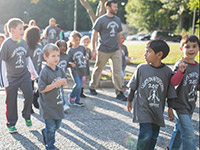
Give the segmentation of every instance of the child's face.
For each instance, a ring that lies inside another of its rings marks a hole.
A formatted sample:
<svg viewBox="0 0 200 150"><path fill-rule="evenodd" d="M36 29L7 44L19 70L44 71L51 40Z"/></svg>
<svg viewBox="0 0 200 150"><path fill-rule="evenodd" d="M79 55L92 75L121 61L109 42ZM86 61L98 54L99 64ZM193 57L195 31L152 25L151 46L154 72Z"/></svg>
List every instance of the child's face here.
<svg viewBox="0 0 200 150"><path fill-rule="evenodd" d="M24 32L24 28L23 24L18 24L16 28L11 28L11 32L12 36L13 37L18 40L23 38Z"/></svg>
<svg viewBox="0 0 200 150"><path fill-rule="evenodd" d="M51 51L48 57L46 56L44 56L44 57L47 62L49 66L54 67L59 63L60 57L60 52L58 51Z"/></svg>
<svg viewBox="0 0 200 150"><path fill-rule="evenodd" d="M61 55L66 53L66 44L64 43L60 43L60 45L59 46Z"/></svg>
<svg viewBox="0 0 200 150"><path fill-rule="evenodd" d="M194 60L199 50L199 46L197 42L191 42L189 41L183 45L182 49L184 54L184 58L187 59Z"/></svg>
<svg viewBox="0 0 200 150"><path fill-rule="evenodd" d="M83 43L84 47L88 47L88 46L90 43L91 42L87 39L83 41Z"/></svg>
<svg viewBox="0 0 200 150"><path fill-rule="evenodd" d="M56 20L52 19L51 21L50 19L50 24L51 26L55 26L56 24Z"/></svg>
<svg viewBox="0 0 200 150"><path fill-rule="evenodd" d="M123 44L125 40L125 38L122 34L121 39L121 43Z"/></svg>
<svg viewBox="0 0 200 150"><path fill-rule="evenodd" d="M151 49L151 48L147 46L145 49L145 54L144 54L146 62L153 65L154 63L155 65L155 61L156 63L158 59L157 54L159 53L155 54L156 53L152 50L154 49Z"/></svg>
<svg viewBox="0 0 200 150"><path fill-rule="evenodd" d="M78 47L80 43L80 38L78 37L74 37L76 38L73 38L72 44L76 47Z"/></svg>

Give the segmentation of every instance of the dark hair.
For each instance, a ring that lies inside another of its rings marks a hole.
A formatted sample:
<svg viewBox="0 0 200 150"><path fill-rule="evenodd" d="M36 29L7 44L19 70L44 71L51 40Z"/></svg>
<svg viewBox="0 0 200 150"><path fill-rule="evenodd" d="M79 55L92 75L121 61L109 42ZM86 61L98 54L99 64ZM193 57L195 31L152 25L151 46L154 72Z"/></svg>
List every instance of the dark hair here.
<svg viewBox="0 0 200 150"><path fill-rule="evenodd" d="M197 42L200 48L200 42L197 36L193 35L185 35L183 36L182 37L181 42L179 43L181 43L180 47L181 47L185 46L183 45L190 41L191 42Z"/></svg>
<svg viewBox="0 0 200 150"><path fill-rule="evenodd" d="M111 7L111 4L114 3L116 4L118 2L115 0L108 0L105 4L105 6L107 6Z"/></svg>
<svg viewBox="0 0 200 150"><path fill-rule="evenodd" d="M161 59L164 59L168 54L170 50L169 46L168 45L165 41L161 40L152 40L148 42L147 45L148 47L152 49L155 53L155 54L161 51L162 53L163 51L163 55Z"/></svg>
<svg viewBox="0 0 200 150"><path fill-rule="evenodd" d="M56 44L59 48L61 43L65 43L66 48L67 48L67 44L65 40L58 40L58 42L57 40L55 44Z"/></svg>
<svg viewBox="0 0 200 150"><path fill-rule="evenodd" d="M80 33L76 31L72 31L70 34L68 44L68 48L71 48L72 46L72 40L77 37L79 37L81 40L81 36Z"/></svg>
<svg viewBox="0 0 200 150"><path fill-rule="evenodd" d="M40 39L40 30L37 26L34 26L27 28L25 32L25 37L24 35L25 40L27 43L30 49L35 50L35 48L38 43Z"/></svg>
<svg viewBox="0 0 200 150"><path fill-rule="evenodd" d="M9 32L10 32L11 28L15 28L19 25L17 24L22 24L23 26L24 23L21 19L17 18L13 18L9 19L7 24Z"/></svg>
<svg viewBox="0 0 200 150"><path fill-rule="evenodd" d="M28 24L24 24L23 27L24 27L24 31L30 26Z"/></svg>

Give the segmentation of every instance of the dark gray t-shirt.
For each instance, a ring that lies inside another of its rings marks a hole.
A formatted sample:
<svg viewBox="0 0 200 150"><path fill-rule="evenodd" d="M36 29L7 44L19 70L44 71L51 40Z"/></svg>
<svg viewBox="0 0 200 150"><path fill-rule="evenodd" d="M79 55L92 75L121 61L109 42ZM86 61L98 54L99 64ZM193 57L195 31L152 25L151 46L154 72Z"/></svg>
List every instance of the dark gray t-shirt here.
<svg viewBox="0 0 200 150"><path fill-rule="evenodd" d="M126 46L124 45L122 45L122 69L124 72L127 64L126 56L127 58L128 56L128 51Z"/></svg>
<svg viewBox="0 0 200 150"><path fill-rule="evenodd" d="M177 87L176 89L178 97L174 104L175 108L174 109L178 112L182 114L192 114L195 108L195 103L197 99L197 87L200 82L199 73L199 63L195 62L197 63L195 65L184 62L188 65L187 67L184 75L181 82L180 83ZM175 64L175 68L174 73L176 73L179 67L179 65L181 62L181 60L180 60Z"/></svg>
<svg viewBox="0 0 200 150"><path fill-rule="evenodd" d="M45 31L47 35L48 44L49 43L54 43L58 40L59 32L60 32L58 27L47 26L45 30Z"/></svg>
<svg viewBox="0 0 200 150"><path fill-rule="evenodd" d="M137 67L137 69L128 84L128 87L132 89L134 91L136 91L134 99L134 103L133 107L134 109L134 113L133 122L146 123L152 123L156 124L160 126L165 126L164 122L164 118L163 115L166 98L168 98L172 99L177 97L175 89L170 83L170 80L172 73L171 69L165 65L164 66L159 68L155 68L148 64L142 64Z"/></svg>
<svg viewBox="0 0 200 150"><path fill-rule="evenodd" d="M74 77L79 77L77 76L81 77L86 75L86 60L84 58L85 54L86 56L86 51L84 47L82 46L77 47L79 48L71 48L69 49L67 55L68 53L69 62L72 62L76 64L76 67L72 68L71 66L70 69L70 74Z"/></svg>
<svg viewBox="0 0 200 150"><path fill-rule="evenodd" d="M37 72L39 74L41 70L42 62L43 58L43 54L42 45L41 44L37 44L34 50L33 50L29 48L30 56L34 65L35 69Z"/></svg>
<svg viewBox="0 0 200 150"><path fill-rule="evenodd" d="M40 103L42 111L42 115L44 119L63 119L64 117L63 105L62 96L62 87L57 87L48 92L43 93L39 93L40 99ZM39 91L43 91L47 86L55 82L59 79L64 78L66 78L66 76L62 69L60 67L56 67L56 70L51 69L47 64L42 70L39 77L38 86Z"/></svg>
<svg viewBox="0 0 200 150"><path fill-rule="evenodd" d="M60 60L58 64L58 66L65 72L63 73L67 73L68 61L68 55L60 55Z"/></svg>
<svg viewBox="0 0 200 150"><path fill-rule="evenodd" d="M122 31L122 28L120 18L116 16L110 17L106 16L108 15L104 15L100 17L96 20L96 21L93 27L93 29L100 33L100 37L99 42L100 44L97 49L103 52L107 53L111 53L117 51L115 50L119 50L118 39L118 33Z"/></svg>
<svg viewBox="0 0 200 150"><path fill-rule="evenodd" d="M8 82L11 82L15 80L15 78L18 78L22 76L28 72L27 64L26 59L29 55L28 45L27 44L23 39L18 42L16 41L14 41L10 38L8 38L3 44L0 51L1 53L1 59L6 62L7 74Z"/></svg>

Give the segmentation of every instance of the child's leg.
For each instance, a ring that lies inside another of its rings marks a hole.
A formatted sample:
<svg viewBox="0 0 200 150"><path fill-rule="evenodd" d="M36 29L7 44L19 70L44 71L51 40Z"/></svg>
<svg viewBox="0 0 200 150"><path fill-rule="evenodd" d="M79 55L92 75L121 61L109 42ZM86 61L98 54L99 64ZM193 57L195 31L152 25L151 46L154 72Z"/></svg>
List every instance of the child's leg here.
<svg viewBox="0 0 200 150"><path fill-rule="evenodd" d="M62 93L62 97L63 105L67 104L66 103L64 95L64 89L62 87L61 91Z"/></svg>
<svg viewBox="0 0 200 150"><path fill-rule="evenodd" d="M9 85L6 89L5 87L6 95L6 113L7 123L6 123L8 127L15 126L16 123L18 118L17 105L17 96L18 88L18 84L15 84L9 83Z"/></svg>
<svg viewBox="0 0 200 150"><path fill-rule="evenodd" d="M77 90L77 94L75 102L77 103L80 102L80 98L81 90L82 81L82 77L79 77L78 82L77 80L77 84L79 87Z"/></svg>
<svg viewBox="0 0 200 150"><path fill-rule="evenodd" d="M86 78L86 76L83 76L82 79L82 87L83 89L85 84Z"/></svg>
<svg viewBox="0 0 200 150"><path fill-rule="evenodd" d="M150 123L140 123L140 130L138 138L137 146L137 150L153 150L155 146L160 127L154 124Z"/></svg>
<svg viewBox="0 0 200 150"><path fill-rule="evenodd" d="M22 112L22 117L23 115L24 119L30 119L31 110L32 106L33 98L33 94L32 83L30 79L31 78L24 78L20 85L20 88L22 91L25 99L24 104L24 108Z"/></svg>
<svg viewBox="0 0 200 150"><path fill-rule="evenodd" d="M182 140L183 150L196 150L195 138L194 131L191 118L192 116L193 115L183 114L178 114L178 116L180 121L181 129L182 127L181 134Z"/></svg>
<svg viewBox="0 0 200 150"><path fill-rule="evenodd" d="M46 119L45 122L46 127L45 127L44 131L46 142L46 149L55 149L54 142L55 144L55 133L58 127L57 123L58 124L55 119Z"/></svg>
<svg viewBox="0 0 200 150"><path fill-rule="evenodd" d="M76 102L79 102L80 100L80 95L82 84L82 77L74 77L73 79L75 84L74 85L72 89L72 91L70 95L70 97L75 98L76 96Z"/></svg>

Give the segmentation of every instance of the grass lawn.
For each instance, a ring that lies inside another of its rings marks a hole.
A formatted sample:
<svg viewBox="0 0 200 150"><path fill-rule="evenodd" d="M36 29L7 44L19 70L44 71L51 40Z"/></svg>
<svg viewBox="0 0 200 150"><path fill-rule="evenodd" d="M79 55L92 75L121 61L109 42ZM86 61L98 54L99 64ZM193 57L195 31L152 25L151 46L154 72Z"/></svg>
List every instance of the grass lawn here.
<svg viewBox="0 0 200 150"><path fill-rule="evenodd" d="M145 62L144 57L145 48L145 44L134 44L128 45L127 43L126 47L127 46L129 54L129 57L131 57L131 63L136 64L144 63ZM179 48L179 44L178 43L176 44L169 44L170 48L170 52L166 58L164 60L163 58L163 63L168 64L175 64L179 59L183 57L183 53L181 52ZM199 62L199 52L198 55L197 55L195 60L198 62Z"/></svg>

